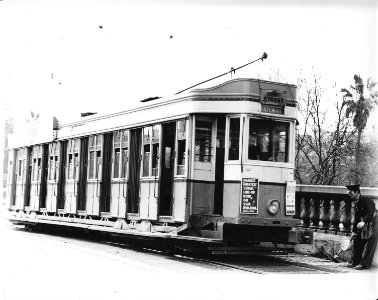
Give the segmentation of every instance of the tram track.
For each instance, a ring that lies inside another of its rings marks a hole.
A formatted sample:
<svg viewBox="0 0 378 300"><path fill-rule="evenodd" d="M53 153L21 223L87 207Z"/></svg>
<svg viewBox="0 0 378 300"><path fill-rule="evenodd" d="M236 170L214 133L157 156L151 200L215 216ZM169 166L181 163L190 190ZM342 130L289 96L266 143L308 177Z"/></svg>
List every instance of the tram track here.
<svg viewBox="0 0 378 300"><path fill-rule="evenodd" d="M184 262L195 263L207 268L214 268L228 270L235 270L263 275L272 274L296 274L300 273L305 274L326 274L339 273L341 271L333 268L315 265L301 261L295 261L295 257L303 257L300 255L291 255L290 258L279 251L277 255L274 252L262 254L255 254L235 256L236 255L203 255L199 254L189 255L179 254L167 255L163 250L155 249L147 247L131 245L123 243L106 241L106 244L116 247L139 249L138 250L161 255Z"/></svg>
<svg viewBox="0 0 378 300"><path fill-rule="evenodd" d="M260 253L250 254L231 255L223 254L213 254L198 252L179 253L169 252L164 249L157 247L152 247L149 245L144 245L140 241L132 240L115 239L109 236L97 235L86 236L80 232L60 232L60 237L65 238L96 243L109 246L115 249L114 253L118 253L118 249L132 250L136 252L154 254L161 256L167 259L193 265L194 264L202 268L218 270L233 270L264 275L273 274L327 274L345 272L345 270L340 271L340 268L334 268L331 266L317 265L310 262L306 262L307 258L302 255L286 252L265 251ZM16 230L26 231L27 229L20 226L15 226ZM38 231L44 235L55 235L52 233Z"/></svg>

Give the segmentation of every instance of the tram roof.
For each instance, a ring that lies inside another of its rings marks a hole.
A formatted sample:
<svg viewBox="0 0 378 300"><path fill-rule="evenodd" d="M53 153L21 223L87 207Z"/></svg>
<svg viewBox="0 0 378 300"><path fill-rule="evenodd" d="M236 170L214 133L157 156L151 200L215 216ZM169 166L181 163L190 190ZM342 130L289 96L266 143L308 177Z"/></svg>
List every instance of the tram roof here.
<svg viewBox="0 0 378 300"><path fill-rule="evenodd" d="M184 118L190 114L197 113L201 114L222 113L228 114L245 113L255 113L261 115L265 115L276 118L296 119L296 109L297 89L296 85L250 78L244 78L230 80L211 87L192 89L179 94L150 101L138 103L135 107L126 110L108 114L97 114L81 118L73 122L54 122L53 126L47 121L46 125L40 124L31 128L33 124L25 125L25 130L20 136L23 141L15 143L13 147L17 147L53 141L118 130L143 126L175 119ZM273 92L284 100L285 114L275 115L261 112L261 104L265 94ZM36 133L36 138L30 138L30 132L37 133L39 129L44 132L41 140Z"/></svg>
<svg viewBox="0 0 378 300"><path fill-rule="evenodd" d="M109 118L121 115L149 109L161 105L168 105L175 102L184 101L213 101L215 102L221 100L239 100L244 98L244 100L253 99L260 99L262 90L274 90L281 86L281 91L288 94L288 102L292 104L296 104L296 92L297 86L293 84L250 78L236 78L211 87L191 89L182 93L163 97L152 97L149 101L132 104L128 109L112 113L101 113L79 118L73 121L62 123L58 121L58 127L73 126L77 124L81 124L87 122L93 122L105 118ZM216 113L217 108L215 105L214 109L214 113Z"/></svg>

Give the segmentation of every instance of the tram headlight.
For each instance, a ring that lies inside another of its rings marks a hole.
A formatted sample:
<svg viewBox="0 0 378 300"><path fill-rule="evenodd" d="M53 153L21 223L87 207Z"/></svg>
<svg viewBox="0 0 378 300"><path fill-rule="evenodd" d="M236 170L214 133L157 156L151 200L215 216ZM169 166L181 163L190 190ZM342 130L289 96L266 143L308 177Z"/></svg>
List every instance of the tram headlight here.
<svg viewBox="0 0 378 300"><path fill-rule="evenodd" d="M267 208L269 213L273 215L275 215L278 211L280 207L280 204L278 200L277 200L274 199L269 201L268 206Z"/></svg>

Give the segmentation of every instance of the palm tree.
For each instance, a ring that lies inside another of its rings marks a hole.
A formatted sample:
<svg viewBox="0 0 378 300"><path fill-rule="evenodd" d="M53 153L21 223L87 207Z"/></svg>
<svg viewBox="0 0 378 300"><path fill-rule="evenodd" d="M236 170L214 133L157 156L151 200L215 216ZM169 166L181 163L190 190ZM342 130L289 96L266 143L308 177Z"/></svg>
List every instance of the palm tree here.
<svg viewBox="0 0 378 300"><path fill-rule="evenodd" d="M367 81L366 86L368 94L364 93L365 85L360 75L354 75L354 85L351 85L351 91L344 88L340 91L344 93L343 99L347 106L346 113L346 117L353 116L353 125L357 131L357 142L355 150L355 164L354 179L356 183L360 183L360 161L361 163L360 156L361 141L363 130L365 129L370 113L378 103L378 92L373 90L377 83L370 78Z"/></svg>

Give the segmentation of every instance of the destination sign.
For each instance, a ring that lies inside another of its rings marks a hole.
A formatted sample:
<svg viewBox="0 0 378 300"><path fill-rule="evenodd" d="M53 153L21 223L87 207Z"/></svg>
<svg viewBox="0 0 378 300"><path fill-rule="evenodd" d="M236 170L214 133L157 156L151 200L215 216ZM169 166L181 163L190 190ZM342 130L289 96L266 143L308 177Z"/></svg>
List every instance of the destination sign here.
<svg viewBox="0 0 378 300"><path fill-rule="evenodd" d="M263 112L275 114L284 114L284 107L280 107L264 105L261 105L261 112Z"/></svg>
<svg viewBox="0 0 378 300"><path fill-rule="evenodd" d="M257 214L258 212L258 179L254 178L243 178L242 181L241 205L241 213L246 214Z"/></svg>
<svg viewBox="0 0 378 300"><path fill-rule="evenodd" d="M286 191L286 199L285 203L286 209L286 215L295 215L295 200L296 182L294 181L289 181L287 182Z"/></svg>
<svg viewBox="0 0 378 300"><path fill-rule="evenodd" d="M284 106L285 104L285 99L283 98L281 93L275 90L271 90L273 91L267 91L263 94L261 96L261 103L264 104L272 105L277 106Z"/></svg>

